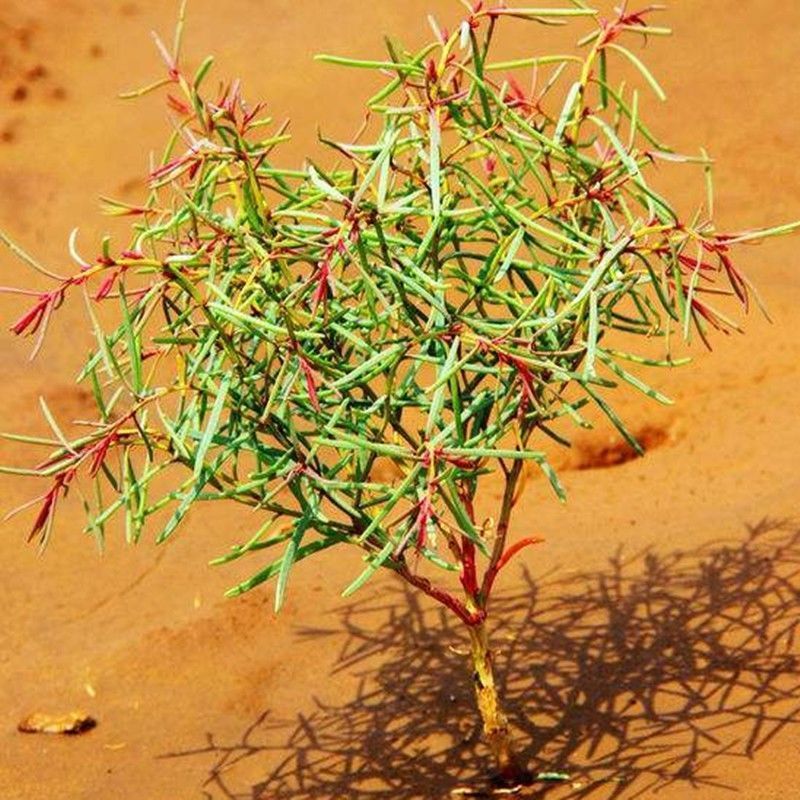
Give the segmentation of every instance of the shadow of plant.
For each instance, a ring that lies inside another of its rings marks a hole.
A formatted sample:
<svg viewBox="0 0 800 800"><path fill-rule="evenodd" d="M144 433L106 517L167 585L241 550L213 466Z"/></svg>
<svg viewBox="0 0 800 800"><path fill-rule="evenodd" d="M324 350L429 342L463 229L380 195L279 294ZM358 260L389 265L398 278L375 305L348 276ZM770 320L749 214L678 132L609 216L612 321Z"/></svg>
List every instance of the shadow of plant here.
<svg viewBox="0 0 800 800"><path fill-rule="evenodd" d="M632 799L679 780L693 786L724 786L722 758L750 758L785 727L800 722L800 662L794 654L800 614L800 527L766 520L750 529L744 541L719 542L692 552L617 554L602 571L532 580L526 573L522 589L495 602L497 665L507 706L525 755L535 769L569 771L572 780L552 788L559 798L607 797ZM249 728L242 742L225 748L213 742L199 751L217 758L208 780L227 798L383 798L395 800L443 797L457 786L480 780L488 767L475 721L466 663L447 644L463 642L460 629L436 609L421 606L416 596L401 589L388 592L379 611L372 600L340 608L341 624L328 630L303 630L300 635L324 641L347 633L336 670L360 673L361 685L355 697L336 706L318 705L311 715L300 715L287 741L277 746L275 722L265 727L263 717ZM264 765L265 781L241 793L226 776L232 763L255 757Z"/></svg>

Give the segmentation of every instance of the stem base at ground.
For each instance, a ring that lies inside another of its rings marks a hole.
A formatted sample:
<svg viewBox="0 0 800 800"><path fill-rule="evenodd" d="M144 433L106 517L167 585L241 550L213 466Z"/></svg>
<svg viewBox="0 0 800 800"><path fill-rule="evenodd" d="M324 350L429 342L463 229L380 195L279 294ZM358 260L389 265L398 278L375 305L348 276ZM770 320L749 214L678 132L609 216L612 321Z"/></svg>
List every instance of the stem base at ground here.
<svg viewBox="0 0 800 800"><path fill-rule="evenodd" d="M470 629L472 663L473 667L473 682L476 700L482 721L484 738L491 751L498 773L498 781L504 785L518 785L525 782L527 774L520 764L514 748L508 719L502 707L495 682L491 652L485 622Z"/></svg>

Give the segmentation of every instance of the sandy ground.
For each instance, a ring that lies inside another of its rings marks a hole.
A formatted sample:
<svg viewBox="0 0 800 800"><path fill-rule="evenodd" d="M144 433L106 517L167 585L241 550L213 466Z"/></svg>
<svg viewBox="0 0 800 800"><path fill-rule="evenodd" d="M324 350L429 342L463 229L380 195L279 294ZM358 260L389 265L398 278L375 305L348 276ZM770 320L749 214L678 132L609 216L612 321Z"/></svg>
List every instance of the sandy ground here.
<svg viewBox="0 0 800 800"><path fill-rule="evenodd" d="M499 661L519 739L533 763L574 771L573 784L552 788L547 797L659 797L665 800L794 797L800 740L800 650L794 635L798 620L800 405L798 401L800 266L795 238L746 252L745 264L770 305L775 325L753 317L747 337L729 338L690 368L650 377L678 400L673 409L652 408L626 396L621 408L654 445L645 459L600 469L614 441L606 429L592 433L562 465L571 503L561 509L541 484L528 487L514 533L542 533L548 540L505 577ZM438 798L482 769L485 753L475 738L473 718L458 630L385 577L348 604L338 594L359 567L357 554L335 552L299 568L285 613L275 619L268 590L234 602L220 596L240 575L206 563L247 531L250 521L220 507L197 512L172 545L160 550L146 542L131 550L114 539L102 559L81 531L80 509L71 508L44 558L25 545L26 519L4 525L0 543L0 799L171 800L202 798ZM65 262L68 231L77 223L87 244L109 226L95 211L98 194L136 198L151 148L158 148L167 127L159 100L129 106L113 98L119 90L142 84L160 69L147 32L170 31L175 7L165 0L5 0L0 6L0 226L53 265ZM669 15L675 40L650 44L649 58L672 98L671 106L652 109L657 130L680 149L706 145L716 157L720 223L726 229L800 217L800 79L800 5L792 0L678 0ZM275 116L295 119L295 154L312 147L315 121L326 118L335 134L352 130L371 79L311 63L313 51L378 54L385 29L413 43L424 34L424 14L433 9L444 21L459 14L455 1L269 0L192 1L188 37L191 54L216 53L221 75L241 75L251 98L268 98ZM42 431L36 400L42 393L64 419L86 414L93 402L72 380L91 339L79 306L67 305L53 329L44 359L29 365L27 343L0 338L2 428ZM25 713L83 708L100 720L97 729L75 738L23 736L14 729ZM2 509L14 507L37 490L29 481L1 481ZM686 203L702 195L700 177L680 171L667 181ZM1 284L30 284L33 279L6 254L0 253ZM0 320L12 321L13 304L0 297ZM530 46L539 47L548 34L530 28ZM15 448L2 444L0 462L18 458Z"/></svg>

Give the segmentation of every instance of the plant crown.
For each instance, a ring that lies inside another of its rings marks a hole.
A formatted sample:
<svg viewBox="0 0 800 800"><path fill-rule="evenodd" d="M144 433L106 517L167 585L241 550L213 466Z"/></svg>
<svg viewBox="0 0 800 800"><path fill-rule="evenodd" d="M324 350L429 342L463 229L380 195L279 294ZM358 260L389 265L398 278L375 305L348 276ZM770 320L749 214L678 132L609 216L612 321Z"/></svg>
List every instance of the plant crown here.
<svg viewBox="0 0 800 800"><path fill-rule="evenodd" d="M658 162L696 162L709 169L709 159L678 156L659 144L639 117L639 92L610 78L615 61L632 66L659 97L663 90L625 41L667 33L646 15L623 10L607 21L577 0L565 8L533 9L475 3L452 35L433 24L435 40L414 54L389 41L387 60L320 59L388 75L385 86L368 103L371 119L353 143L327 141L332 162L287 169L276 158L287 131L243 100L238 82L206 95L210 58L191 76L180 59L180 27L172 52L160 45L169 73L149 89L165 86L175 129L163 159L149 175L150 192L140 206L107 200L108 212L132 217L133 241L118 251L107 238L96 261L84 261L70 242L79 270L67 278L48 271L7 240L21 257L56 281L12 327L14 334L40 336L69 291L83 289L98 344L79 375L93 390L100 416L78 437L68 441L45 406L52 438L13 437L51 449L44 461L27 473L51 479L30 534L47 542L59 500L83 477L95 480L87 529L102 540L106 523L119 512L130 540L137 541L148 518L157 518L160 542L172 536L195 502L231 499L264 513L252 537L217 561L276 551L252 577L231 591L239 594L277 576L276 605L281 606L292 565L335 544L355 545L366 551L366 568L344 591L355 590L381 567L388 567L449 606L468 623L481 618L495 575L531 538L506 547L508 523L524 469L537 467L561 499L565 492L541 449L542 435L564 441L552 425L563 416L585 426L584 407L596 405L634 448L639 446L607 402L607 391L625 382L660 402L669 402L632 372L639 365L675 364L614 348L608 341L653 337L738 329L711 301L730 293L746 306L752 290L731 261L730 248L789 228L720 235L711 223L711 204L685 223L647 181ZM596 22L578 54L540 55L501 64L490 49L497 27L511 21L560 23L574 17ZM481 525L472 507L482 477L499 468L507 481L499 519ZM466 602L438 587L437 570L456 572L466 593ZM118 304L118 327L101 325L97 304ZM477 554L489 559L480 581Z"/></svg>

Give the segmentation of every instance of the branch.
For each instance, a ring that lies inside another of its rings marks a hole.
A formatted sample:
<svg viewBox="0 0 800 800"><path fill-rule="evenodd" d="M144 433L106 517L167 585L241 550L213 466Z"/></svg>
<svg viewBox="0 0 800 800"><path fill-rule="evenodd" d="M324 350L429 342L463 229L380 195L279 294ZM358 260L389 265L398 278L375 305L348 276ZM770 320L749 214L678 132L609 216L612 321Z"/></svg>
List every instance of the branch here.
<svg viewBox="0 0 800 800"><path fill-rule="evenodd" d="M516 543L507 549L498 560L497 564L487 570L484 582L484 596L488 597L498 573L508 564L513 557L526 547L545 542L544 539L537 537L528 537Z"/></svg>
<svg viewBox="0 0 800 800"><path fill-rule="evenodd" d="M489 565L483 579L481 590L484 605L486 604L494 577L499 568L498 565L505 551L505 545L508 533L511 514L513 509L517 483L522 472L523 464L522 460L516 460L506 476L500 516L498 521L496 537L490 559Z"/></svg>
<svg viewBox="0 0 800 800"><path fill-rule="evenodd" d="M486 614L484 610L470 611L467 606L445 590L435 586L428 579L411 573L406 564L401 562L396 562L395 570L403 579L455 613L467 626L474 627L480 624L485 620Z"/></svg>

